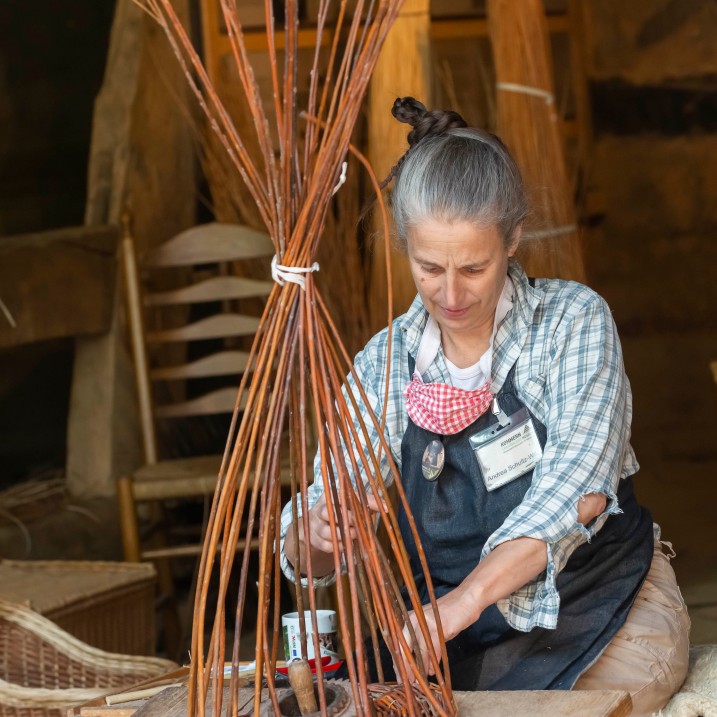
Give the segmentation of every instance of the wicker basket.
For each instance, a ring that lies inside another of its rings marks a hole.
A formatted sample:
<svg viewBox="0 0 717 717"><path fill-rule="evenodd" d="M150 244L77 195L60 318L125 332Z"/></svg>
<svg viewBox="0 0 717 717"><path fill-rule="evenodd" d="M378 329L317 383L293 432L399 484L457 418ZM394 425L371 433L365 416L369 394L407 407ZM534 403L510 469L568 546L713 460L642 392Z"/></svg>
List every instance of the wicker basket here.
<svg viewBox="0 0 717 717"><path fill-rule="evenodd" d="M64 717L68 708L83 703L112 691L118 691L141 681L167 673L177 667L173 662L163 659L112 654L89 646L60 629L55 624L24 606L0 601L0 717Z"/></svg>
<svg viewBox="0 0 717 717"><path fill-rule="evenodd" d="M2 560L0 564L0 600L27 605L85 643L109 652L125 654L153 655L155 650L154 604L156 572L151 564L92 561L24 561Z"/></svg>

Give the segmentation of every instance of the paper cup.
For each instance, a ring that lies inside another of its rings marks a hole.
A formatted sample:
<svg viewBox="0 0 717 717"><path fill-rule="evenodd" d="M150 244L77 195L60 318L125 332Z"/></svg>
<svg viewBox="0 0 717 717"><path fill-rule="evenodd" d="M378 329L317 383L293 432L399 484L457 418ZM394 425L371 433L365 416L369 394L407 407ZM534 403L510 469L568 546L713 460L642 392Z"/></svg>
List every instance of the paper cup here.
<svg viewBox="0 0 717 717"><path fill-rule="evenodd" d="M307 655L301 655L301 640L299 614L298 612L287 613L282 616L282 624L284 640L285 655L287 662L298 658L315 659L312 631L311 611L305 611L305 626L307 637ZM338 656L337 647L337 625L336 612L332 610L317 610L316 615L319 634L320 650L321 656L329 656L337 660Z"/></svg>

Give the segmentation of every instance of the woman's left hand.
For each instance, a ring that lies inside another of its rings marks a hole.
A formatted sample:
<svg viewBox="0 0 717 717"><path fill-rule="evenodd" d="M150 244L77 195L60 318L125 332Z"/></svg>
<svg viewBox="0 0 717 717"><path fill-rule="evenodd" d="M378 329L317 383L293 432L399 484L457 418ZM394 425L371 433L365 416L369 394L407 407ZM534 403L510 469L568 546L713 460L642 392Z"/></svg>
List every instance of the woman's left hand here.
<svg viewBox="0 0 717 717"><path fill-rule="evenodd" d="M463 590L459 587L436 601L445 640L447 642L480 618L480 609L467 600ZM438 661L442 660L438 624L432 607L429 603L422 606L430 637L430 643L428 648L420 629L418 618L413 610L407 614L414 631L417 643L416 657L423 662L424 669L428 675L433 675L437 671L428 651L432 649ZM408 627L404 627L403 633L410 646L410 635ZM397 679L401 681L400 672L396 670Z"/></svg>

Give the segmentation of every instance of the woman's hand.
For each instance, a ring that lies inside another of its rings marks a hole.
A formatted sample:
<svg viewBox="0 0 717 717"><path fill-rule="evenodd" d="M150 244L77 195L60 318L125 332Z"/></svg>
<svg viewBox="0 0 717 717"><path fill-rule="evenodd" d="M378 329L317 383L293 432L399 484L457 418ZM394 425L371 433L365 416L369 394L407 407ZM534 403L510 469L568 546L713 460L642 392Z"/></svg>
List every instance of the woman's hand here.
<svg viewBox="0 0 717 717"><path fill-rule="evenodd" d="M316 577L320 577L334 571L333 546L329 509L325 493L323 493L308 513L309 527L308 536L309 540L307 545L303 527L303 521L299 519L298 540L301 557L302 573L305 573L306 557L308 553L312 562L312 574ZM297 547L295 543L296 534L292 525L286 534L285 553L292 565L296 566ZM371 511L379 512L378 500L372 495L367 495L367 505ZM349 511L349 537L352 541L356 536L353 516ZM336 528L339 541L343 539L340 529L337 523Z"/></svg>
<svg viewBox="0 0 717 717"><path fill-rule="evenodd" d="M324 492L309 512L309 532L310 544L312 548L325 553L333 553L333 546L328 505L326 499L326 495ZM367 494L366 498L369 509L375 512L379 511L378 501L372 494ZM356 538L355 524L353 515L349 510L350 532L349 536L352 541ZM304 541L303 531L299 530L300 542ZM338 524L336 528L340 541L342 538Z"/></svg>
<svg viewBox="0 0 717 717"><path fill-rule="evenodd" d="M546 568L547 562L546 544L540 540L522 537L498 545L479 563L460 585L437 601L438 609L446 643L477 620L488 606L509 595L536 577ZM409 618L416 634L419 653L428 674L434 674L435 670L429 656L429 652L417 626L417 617L409 612ZM440 660L440 645L435 617L430 605L423 606L429 629L431 647ZM409 631L404 627L404 636Z"/></svg>
<svg viewBox="0 0 717 717"><path fill-rule="evenodd" d="M329 554L333 554L333 544L330 526L329 511L326 499L326 495L324 492L319 499L309 511L309 530L310 546L317 551ZM301 520L298 533L299 532L299 542L304 544L305 538L304 532L301 528Z"/></svg>
<svg viewBox="0 0 717 717"><path fill-rule="evenodd" d="M478 620L482 611L477 603L473 601L463 587L460 586L436 601L445 640L447 642ZM429 675L433 675L436 671L428 650L432 649L438 660L442 660L438 625L434 611L430 603L422 606L430 637L428 648L419 626L418 618L413 610L408 613L408 617L414 632L417 643L416 657L423 662L424 671ZM403 633L410 646L410 633L408 627L404 627ZM399 682L401 677L397 668L396 673Z"/></svg>

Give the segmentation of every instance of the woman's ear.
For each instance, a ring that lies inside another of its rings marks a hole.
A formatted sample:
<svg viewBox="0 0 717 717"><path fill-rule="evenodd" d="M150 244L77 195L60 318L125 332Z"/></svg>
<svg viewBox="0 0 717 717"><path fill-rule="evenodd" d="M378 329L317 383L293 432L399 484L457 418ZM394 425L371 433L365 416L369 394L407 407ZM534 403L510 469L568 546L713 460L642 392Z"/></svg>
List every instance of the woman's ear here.
<svg viewBox="0 0 717 717"><path fill-rule="evenodd" d="M512 240L508 248L508 256L511 257L515 254L519 245L522 235L522 223L514 231Z"/></svg>

